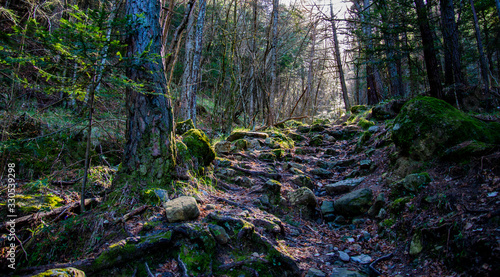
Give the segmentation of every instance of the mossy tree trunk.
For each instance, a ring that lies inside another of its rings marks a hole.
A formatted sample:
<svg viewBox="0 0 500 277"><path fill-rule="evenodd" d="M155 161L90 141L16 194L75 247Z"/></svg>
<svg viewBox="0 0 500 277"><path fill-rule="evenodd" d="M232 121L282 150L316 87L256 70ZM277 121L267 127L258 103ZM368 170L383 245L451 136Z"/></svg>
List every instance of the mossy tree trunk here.
<svg viewBox="0 0 500 277"><path fill-rule="evenodd" d="M129 37L127 57L132 58L134 66L130 66L127 71L127 76L133 81L144 84L145 93L129 87L126 92L126 102L128 114L126 136L127 141L122 165L121 174L129 175L149 184L165 184L169 178L169 173L174 165L174 159L173 114L170 100L167 96L167 81L164 74L161 57L161 30L159 19L161 9L160 2L155 0L127 0L126 11L133 19L138 29ZM147 51L152 54L157 54L151 59L144 59L139 57Z"/></svg>

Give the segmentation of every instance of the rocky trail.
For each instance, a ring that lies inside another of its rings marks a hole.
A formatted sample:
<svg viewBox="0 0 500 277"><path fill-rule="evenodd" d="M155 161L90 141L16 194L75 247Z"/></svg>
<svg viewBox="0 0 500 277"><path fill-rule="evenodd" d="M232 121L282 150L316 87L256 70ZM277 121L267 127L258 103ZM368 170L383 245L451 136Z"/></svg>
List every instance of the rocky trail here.
<svg viewBox="0 0 500 277"><path fill-rule="evenodd" d="M21 269L26 275L56 267L61 268L74 267L82 270L89 276L357 276L494 276L499 272L500 232L498 225L500 202L499 154L497 145L470 148L473 143L467 140L441 152L433 151L446 141L442 126L434 127L440 135L437 143L422 135L411 138L411 152L406 152L396 132L400 123L411 124L403 118L394 118L401 108L382 106L379 110L360 107L351 117L339 119L336 123L319 122L310 126L291 121L280 127L260 132L238 131L214 145L217 156L212 169L199 176L187 176L183 184L192 189L169 192L155 189L154 193L160 200L158 205L142 205L124 212L105 210L81 216L80 220L91 219L93 223L81 235L87 240L94 241L98 233L102 238L83 258L75 262L61 257L60 263ZM435 156L427 160L414 157L430 154ZM110 203L122 203L123 199L109 199ZM130 188L125 186L122 190L124 196ZM465 154L469 162L462 161Z"/></svg>

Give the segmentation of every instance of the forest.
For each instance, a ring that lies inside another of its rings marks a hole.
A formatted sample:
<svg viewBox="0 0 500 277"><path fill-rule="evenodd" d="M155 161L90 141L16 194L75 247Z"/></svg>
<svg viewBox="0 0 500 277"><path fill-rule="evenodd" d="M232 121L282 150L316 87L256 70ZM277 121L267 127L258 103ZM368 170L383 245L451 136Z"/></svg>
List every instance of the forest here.
<svg viewBox="0 0 500 277"><path fill-rule="evenodd" d="M436 276L500 276L500 0L83 0L0 0L0 276L305 276L309 277Z"/></svg>

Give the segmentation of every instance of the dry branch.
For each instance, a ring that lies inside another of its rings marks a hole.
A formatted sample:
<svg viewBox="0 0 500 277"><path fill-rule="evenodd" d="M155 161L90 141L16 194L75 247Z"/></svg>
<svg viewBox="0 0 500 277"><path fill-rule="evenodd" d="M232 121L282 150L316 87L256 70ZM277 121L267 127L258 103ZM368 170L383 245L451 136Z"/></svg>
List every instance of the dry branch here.
<svg viewBox="0 0 500 277"><path fill-rule="evenodd" d="M70 212L79 210L80 204L79 202L74 202L62 207L57 208L51 211L33 214L14 219L15 225L17 229L20 227L27 225L39 219L52 217L56 216L59 218L62 213L66 212ZM85 200L85 206L88 206L94 203L97 203L101 201L101 198L92 198ZM4 230L10 222L10 220L0 225L0 231Z"/></svg>

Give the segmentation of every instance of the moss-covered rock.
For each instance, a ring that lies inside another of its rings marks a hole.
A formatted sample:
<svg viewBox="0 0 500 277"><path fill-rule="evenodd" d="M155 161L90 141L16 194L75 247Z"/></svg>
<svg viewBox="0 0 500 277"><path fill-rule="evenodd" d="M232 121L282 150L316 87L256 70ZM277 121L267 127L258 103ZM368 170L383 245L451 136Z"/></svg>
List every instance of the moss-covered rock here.
<svg viewBox="0 0 500 277"><path fill-rule="evenodd" d="M435 98L423 96L425 97L418 97L407 102L394 122L394 126L392 130L392 138L395 144L400 147L403 153L408 154L414 159L423 160L428 160L438 155L442 155L444 150L468 140L474 140L486 143L500 144L500 123L486 123L469 116L456 109L444 101Z"/></svg>
<svg viewBox="0 0 500 277"><path fill-rule="evenodd" d="M350 108L351 113L356 114L357 114L368 109L369 108L365 105L355 105Z"/></svg>
<svg viewBox="0 0 500 277"><path fill-rule="evenodd" d="M217 154L228 154L231 150L231 142L223 140L224 141L220 141L214 144L214 149Z"/></svg>
<svg viewBox="0 0 500 277"><path fill-rule="evenodd" d="M397 100L392 100L385 102L380 103L376 105L372 108L372 114L373 118L380 120L385 120L395 118L400 111L403 106L406 102L406 100L399 99Z"/></svg>
<svg viewBox="0 0 500 277"><path fill-rule="evenodd" d="M269 135L265 133L260 132L242 131L235 131L231 133L231 134L227 139L227 141L233 141L244 138L249 138L266 139Z"/></svg>
<svg viewBox="0 0 500 277"><path fill-rule="evenodd" d="M188 120L178 122L176 123L175 132L177 135L181 135L185 133L189 130L191 129L195 129L194 123L193 123L192 119L186 119Z"/></svg>
<svg viewBox="0 0 500 277"><path fill-rule="evenodd" d="M372 121L368 120L364 118L362 118L357 122L358 126L359 126L365 130L366 130L375 125L376 124Z"/></svg>
<svg viewBox="0 0 500 277"><path fill-rule="evenodd" d="M472 157L479 157L485 155L494 151L500 147L498 145L490 144L482 142L471 140L473 141L468 141L464 142L445 150L443 157L444 159L452 161L461 161L469 159Z"/></svg>
<svg viewBox="0 0 500 277"><path fill-rule="evenodd" d="M357 190L347 194L338 199L334 203L334 207L337 214L349 216L355 216L360 215L366 212L370 208L372 200L373 194L372 189L363 189Z"/></svg>
<svg viewBox="0 0 500 277"><path fill-rule="evenodd" d="M216 156L215 152L211 146L208 138L202 130L196 129L192 129L183 134L183 137L182 141L187 147L192 156L195 157L202 166L207 166L214 160Z"/></svg>
<svg viewBox="0 0 500 277"><path fill-rule="evenodd" d="M247 140L243 139L239 139L234 141L231 143L231 150L233 151L237 151L246 150L248 148L248 144Z"/></svg>
<svg viewBox="0 0 500 277"><path fill-rule="evenodd" d="M315 135L314 135L309 142L309 145L312 146L319 146L323 143L324 137L323 135L319 134Z"/></svg>
<svg viewBox="0 0 500 277"><path fill-rule="evenodd" d="M300 175L293 176L290 180L292 183L300 187L306 187L310 189L314 189L314 184L310 177L307 176L303 174L298 174ZM294 169L296 168L292 168L290 169ZM298 170L297 168L296 170Z"/></svg>

